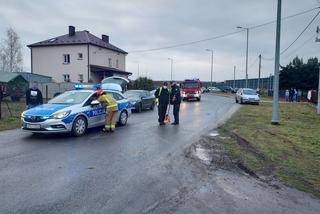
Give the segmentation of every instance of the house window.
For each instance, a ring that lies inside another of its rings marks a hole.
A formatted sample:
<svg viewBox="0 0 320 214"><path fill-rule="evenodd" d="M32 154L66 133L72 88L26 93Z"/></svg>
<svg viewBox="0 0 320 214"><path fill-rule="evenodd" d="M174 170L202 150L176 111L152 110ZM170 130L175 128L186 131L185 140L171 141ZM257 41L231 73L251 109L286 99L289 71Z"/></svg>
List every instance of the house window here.
<svg viewBox="0 0 320 214"><path fill-rule="evenodd" d="M70 82L70 75L68 74L64 74L63 77L64 78L64 82Z"/></svg>
<svg viewBox="0 0 320 214"><path fill-rule="evenodd" d="M119 68L119 60L117 58L116 63L116 68Z"/></svg>
<svg viewBox="0 0 320 214"><path fill-rule="evenodd" d="M70 64L70 54L64 54L63 57L63 64Z"/></svg>
<svg viewBox="0 0 320 214"><path fill-rule="evenodd" d="M82 53L78 53L78 60L82 60L83 58L83 54Z"/></svg>
<svg viewBox="0 0 320 214"><path fill-rule="evenodd" d="M108 59L109 65L109 67L112 67L112 59L110 58Z"/></svg>
<svg viewBox="0 0 320 214"><path fill-rule="evenodd" d="M82 83L83 81L83 74L79 74L78 76L79 78L79 82Z"/></svg>

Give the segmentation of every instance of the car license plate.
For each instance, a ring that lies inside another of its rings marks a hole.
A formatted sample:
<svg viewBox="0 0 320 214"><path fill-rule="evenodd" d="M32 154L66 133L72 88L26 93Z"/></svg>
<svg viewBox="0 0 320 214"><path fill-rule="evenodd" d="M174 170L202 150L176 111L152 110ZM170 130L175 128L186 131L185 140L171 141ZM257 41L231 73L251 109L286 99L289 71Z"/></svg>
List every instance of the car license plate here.
<svg viewBox="0 0 320 214"><path fill-rule="evenodd" d="M39 129L42 127L38 124L26 124L26 128L31 129Z"/></svg>

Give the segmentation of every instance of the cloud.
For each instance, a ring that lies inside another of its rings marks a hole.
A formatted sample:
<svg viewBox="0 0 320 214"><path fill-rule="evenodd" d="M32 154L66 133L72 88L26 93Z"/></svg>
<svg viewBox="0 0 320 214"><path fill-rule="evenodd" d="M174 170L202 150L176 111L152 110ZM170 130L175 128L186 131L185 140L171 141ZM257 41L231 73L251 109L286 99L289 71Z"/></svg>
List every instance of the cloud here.
<svg viewBox="0 0 320 214"><path fill-rule="evenodd" d="M222 34L236 30L236 26L252 26L273 20L276 16L276 1L264 0L257 1L249 0L231 0L227 1L211 0L138 0L134 1L126 0L110 0L106 1L90 0L64 1L60 0L54 1L35 0L31 1L15 0L8 1L0 0L0 35L4 35L6 28L12 27L19 33L23 46L24 65L28 71L30 67L30 54L26 45L35 42L67 33L67 26L71 24L76 26L77 30L88 30L98 36L102 34L109 34L111 43L128 51L155 48L197 40ZM144 53L129 53L127 60L127 70L134 73L135 78L137 74L138 61L140 65L140 74L147 75L154 79L168 79L170 75L170 61L166 58L170 57L174 58L174 79L181 79L197 77L203 80L210 80L210 53L205 51L206 47L214 49L214 79L220 81L232 78L234 65L237 65L237 77L241 78L245 77L245 54L246 36L244 32L228 37L196 44L190 46ZM266 57L273 57L275 41L275 23L261 28L251 30L249 36L249 66L249 77L257 77L258 63L253 64L260 53ZM289 45L314 15L315 11L282 22L281 49ZM290 52L298 47L315 32L316 21L305 34L281 59L281 64L287 64L296 54L305 58L317 55L318 46L311 40L295 52ZM298 0L283 1L282 13L283 17L289 15L318 6L317 2L313 0L302 1ZM273 72L273 61L262 61L262 76L268 76Z"/></svg>

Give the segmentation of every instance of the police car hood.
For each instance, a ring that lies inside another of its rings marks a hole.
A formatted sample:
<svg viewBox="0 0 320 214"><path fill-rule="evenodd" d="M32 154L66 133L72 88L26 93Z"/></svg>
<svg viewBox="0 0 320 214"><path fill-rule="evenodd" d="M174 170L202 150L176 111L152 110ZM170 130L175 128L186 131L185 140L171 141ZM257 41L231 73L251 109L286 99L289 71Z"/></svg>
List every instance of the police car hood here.
<svg viewBox="0 0 320 214"><path fill-rule="evenodd" d="M71 110L71 106L74 108L75 105L65 104L42 104L44 105L40 105L26 111L25 114L25 115L36 116L49 116L55 113L65 111Z"/></svg>

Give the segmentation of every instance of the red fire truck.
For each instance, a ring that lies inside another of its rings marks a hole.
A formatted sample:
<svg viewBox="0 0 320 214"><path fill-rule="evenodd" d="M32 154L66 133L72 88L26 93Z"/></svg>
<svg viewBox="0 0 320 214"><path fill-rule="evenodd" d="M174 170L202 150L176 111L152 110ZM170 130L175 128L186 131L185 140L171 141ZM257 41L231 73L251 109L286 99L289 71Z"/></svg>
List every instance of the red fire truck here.
<svg viewBox="0 0 320 214"><path fill-rule="evenodd" d="M198 101L202 100L201 99L201 83L199 79L186 79L180 84L181 92L181 96L183 100L183 101L191 99L195 99Z"/></svg>

